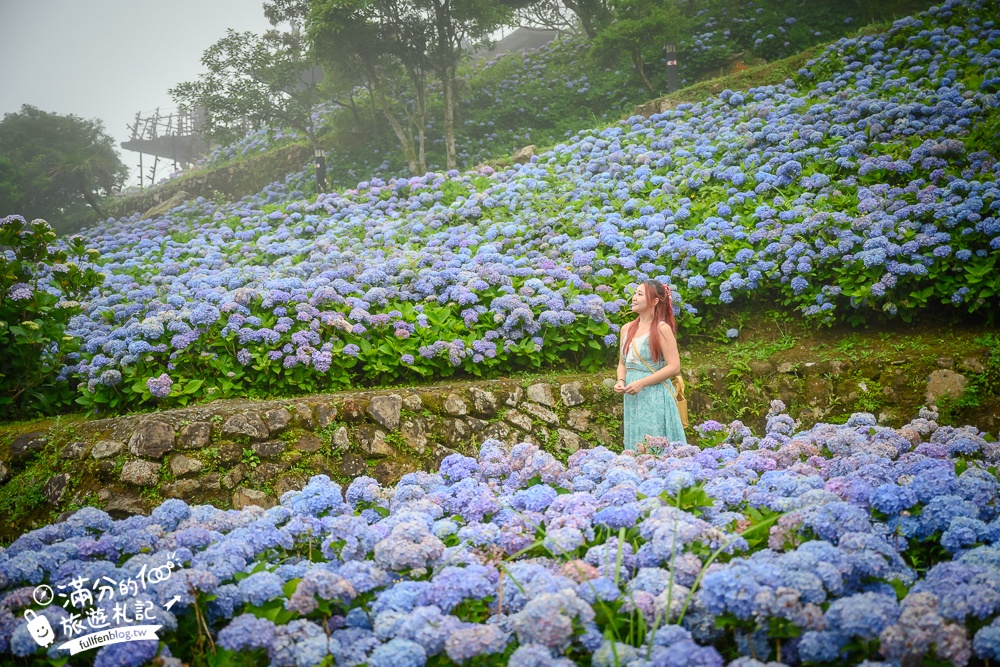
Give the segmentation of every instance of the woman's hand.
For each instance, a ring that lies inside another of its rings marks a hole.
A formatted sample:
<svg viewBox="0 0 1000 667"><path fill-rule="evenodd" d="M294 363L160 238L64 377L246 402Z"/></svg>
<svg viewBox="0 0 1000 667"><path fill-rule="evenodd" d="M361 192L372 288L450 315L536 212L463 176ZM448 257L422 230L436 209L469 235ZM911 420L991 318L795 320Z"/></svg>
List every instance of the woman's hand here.
<svg viewBox="0 0 1000 667"><path fill-rule="evenodd" d="M618 380L615 384L613 388L614 392L622 395L625 391L625 382L622 380Z"/></svg>
<svg viewBox="0 0 1000 667"><path fill-rule="evenodd" d="M634 395L638 394L640 390L644 388L647 385L641 380L636 380L626 386L623 390L625 394Z"/></svg>

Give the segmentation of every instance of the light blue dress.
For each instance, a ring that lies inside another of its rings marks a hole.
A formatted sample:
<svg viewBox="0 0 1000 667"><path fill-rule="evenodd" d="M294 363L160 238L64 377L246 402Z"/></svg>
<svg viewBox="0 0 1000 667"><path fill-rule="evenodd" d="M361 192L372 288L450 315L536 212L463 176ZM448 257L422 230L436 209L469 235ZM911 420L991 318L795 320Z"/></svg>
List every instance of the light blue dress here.
<svg viewBox="0 0 1000 667"><path fill-rule="evenodd" d="M636 444L645 442L646 435L665 437L671 442L687 443L679 413L672 390L662 383L645 387L635 395L624 394L624 449L636 450ZM634 381L647 377L652 374L643 362L635 357L631 344L625 355L626 377L626 385ZM655 372L665 367L665 360L653 362L649 346L648 333L635 338L635 346L642 357Z"/></svg>

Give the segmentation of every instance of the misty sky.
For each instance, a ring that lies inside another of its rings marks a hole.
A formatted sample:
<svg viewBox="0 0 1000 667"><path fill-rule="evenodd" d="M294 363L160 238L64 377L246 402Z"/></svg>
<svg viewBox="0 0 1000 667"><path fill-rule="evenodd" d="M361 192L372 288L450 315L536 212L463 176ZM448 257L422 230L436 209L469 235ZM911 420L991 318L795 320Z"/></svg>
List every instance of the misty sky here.
<svg viewBox="0 0 1000 667"><path fill-rule="evenodd" d="M269 27L258 0L35 0L0 0L0 26L4 27L0 45L0 115L19 110L22 104L30 104L46 111L100 119L118 144L129 139L128 127L137 111L148 112L175 107L167 91L178 82L193 80L203 69L199 60L204 50L224 35L227 28L261 33ZM135 174L139 154L118 148L123 160Z"/></svg>

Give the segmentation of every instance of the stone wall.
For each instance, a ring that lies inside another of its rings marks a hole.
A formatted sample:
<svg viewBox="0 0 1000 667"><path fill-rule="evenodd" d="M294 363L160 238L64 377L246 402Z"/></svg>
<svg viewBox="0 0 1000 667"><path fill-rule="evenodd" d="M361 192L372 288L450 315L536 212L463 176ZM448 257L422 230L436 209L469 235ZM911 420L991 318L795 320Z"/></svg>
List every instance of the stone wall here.
<svg viewBox="0 0 1000 667"><path fill-rule="evenodd" d="M453 383L422 387L352 392L270 401L227 400L186 408L75 423L69 427L24 432L0 445L0 491L31 494L41 484L43 500L0 530L0 544L16 536L9 524L22 529L51 520L57 514L84 504L99 505L116 517L145 512L167 497L228 507L275 504L283 492L298 488L319 472L346 484L359 475L370 475L387 484L416 469L433 470L443 457L453 452L475 455L479 443L491 436L507 442L531 441L564 458L580 447L603 445L621 447L622 398L611 391L613 372L556 376L524 382L509 380ZM825 359L804 348L794 348L748 364L748 368L721 366L682 351L692 421L741 419L759 433L771 400L780 398L804 428L818 421L841 421L855 411L873 412L883 424L898 426L913 418L921 405L961 396L969 377L982 372L989 356L911 358ZM993 432L1000 424L1000 399L992 397L963 421Z"/></svg>
<svg viewBox="0 0 1000 667"><path fill-rule="evenodd" d="M113 217L126 217L135 213L148 214L144 217L154 217L155 208L182 193L183 199L173 205L178 205L185 200L200 197L211 200L221 198L227 201L236 201L246 196L255 194L274 181L283 181L285 174L298 171L311 164L312 150L309 146L291 145L214 169L195 173L188 177L173 180L108 203L106 207L109 215Z"/></svg>
<svg viewBox="0 0 1000 667"><path fill-rule="evenodd" d="M387 484L416 469L432 469L450 452L476 454L478 444L491 437L512 443L529 440L565 457L580 448L599 444L614 446L620 441L621 402L597 376L571 376L527 384L503 381L398 390L360 392L273 401L219 401L196 407L79 423L69 439L40 431L21 435L12 443L6 464L7 476L46 450L68 468L45 481L44 495L53 508L94 499L115 517L145 512L165 497L238 508L250 503L270 507L286 491L301 488L312 474L323 473L345 483L366 473Z"/></svg>

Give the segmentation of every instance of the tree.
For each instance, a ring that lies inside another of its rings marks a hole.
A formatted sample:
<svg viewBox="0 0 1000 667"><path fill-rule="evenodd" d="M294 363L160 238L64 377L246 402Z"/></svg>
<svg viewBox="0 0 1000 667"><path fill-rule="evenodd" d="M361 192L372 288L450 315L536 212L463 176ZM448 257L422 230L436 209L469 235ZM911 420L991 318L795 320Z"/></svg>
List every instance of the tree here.
<svg viewBox="0 0 1000 667"><path fill-rule="evenodd" d="M206 69L196 81L180 83L169 91L176 103L184 109L202 108L206 113L206 132L215 140L225 143L239 138L249 129L276 123L299 130L315 143L317 122L312 113L320 99L316 84L318 66L297 30L286 32L275 29L260 35L250 32L238 32L230 29L225 36L206 50L201 60Z"/></svg>
<svg viewBox="0 0 1000 667"><path fill-rule="evenodd" d="M457 165L457 152L455 138L455 121L458 102L458 67L462 59L468 52L468 47L484 40L499 27L513 23L516 17L515 11L531 5L538 0L412 0L416 7L430 24L431 43L428 58L435 70L442 85L446 158L446 167L453 170Z"/></svg>
<svg viewBox="0 0 1000 667"><path fill-rule="evenodd" d="M421 175L426 172L427 83L430 64L427 52L431 38L430 27L412 5L400 0L313 0L310 4L306 26L308 35L317 54L329 67L358 71L400 143L411 173Z"/></svg>
<svg viewBox="0 0 1000 667"><path fill-rule="evenodd" d="M685 25L690 12L682 11L680 6L686 0L611 0L610 8L615 18L597 34L594 40L594 53L614 57L623 52L628 54L644 87L651 96L655 94L654 88L645 71L645 60L644 51L652 50L658 53L664 43L677 41L686 35ZM692 3L687 3L689 10Z"/></svg>
<svg viewBox="0 0 1000 667"><path fill-rule="evenodd" d="M19 112L6 114L0 124L0 207L0 215L16 214L48 220L55 229L65 232L95 218L86 208L101 218L107 218L100 199L121 188L128 173L117 152L113 139L104 132L103 124L98 119L86 120L74 115L62 115L43 111L25 104Z"/></svg>
<svg viewBox="0 0 1000 667"><path fill-rule="evenodd" d="M576 15L589 39L593 40L597 34L612 22L614 13L609 4L609 0L562 0L562 5Z"/></svg>

